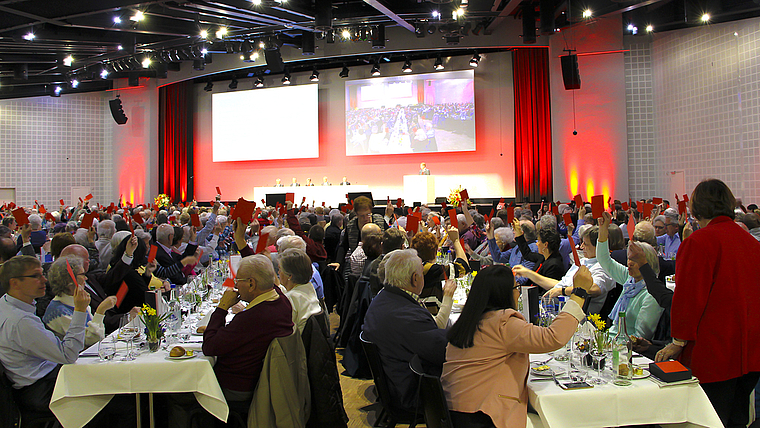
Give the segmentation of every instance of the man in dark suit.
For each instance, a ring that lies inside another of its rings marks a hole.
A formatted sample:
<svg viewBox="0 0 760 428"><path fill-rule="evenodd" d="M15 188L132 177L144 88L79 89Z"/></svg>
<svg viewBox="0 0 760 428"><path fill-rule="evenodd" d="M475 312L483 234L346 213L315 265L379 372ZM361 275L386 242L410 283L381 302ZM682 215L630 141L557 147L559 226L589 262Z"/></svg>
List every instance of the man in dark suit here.
<svg viewBox="0 0 760 428"><path fill-rule="evenodd" d="M194 228L191 228L191 232L190 240L183 254L178 254L172 251L172 245L174 238L174 228L169 224L162 224L157 229L156 233L157 247L156 260L158 265L154 274L159 278L164 279L168 279L171 283L180 285L186 283L187 279L182 270L185 266L195 264L199 261L195 255L198 246L195 241L196 233Z"/></svg>
<svg viewBox="0 0 760 428"><path fill-rule="evenodd" d="M388 255L385 265L385 286L372 301L365 316L363 330L365 339L377 345L391 389L391 405L397 409L411 413L415 411L418 380L408 366L412 356L416 354L440 374L445 358L445 351L447 343L446 330L439 328L428 310L421 305L418 297L424 285L423 265L415 250L395 250Z"/></svg>

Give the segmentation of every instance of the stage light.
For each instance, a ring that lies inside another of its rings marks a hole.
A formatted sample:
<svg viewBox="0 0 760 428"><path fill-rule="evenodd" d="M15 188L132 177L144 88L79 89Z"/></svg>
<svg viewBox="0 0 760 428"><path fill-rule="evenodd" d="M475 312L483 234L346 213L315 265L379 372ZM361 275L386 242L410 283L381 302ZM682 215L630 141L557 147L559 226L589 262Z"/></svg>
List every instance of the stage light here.
<svg viewBox="0 0 760 428"><path fill-rule="evenodd" d="M434 68L437 72L438 71L444 70L444 66L442 62L442 58L439 56L435 59Z"/></svg>
<svg viewBox="0 0 760 428"><path fill-rule="evenodd" d="M115 16L113 19L114 24L120 24L122 21L120 16Z"/></svg>
<svg viewBox="0 0 760 428"><path fill-rule="evenodd" d="M583 10L582 17L587 19L592 17L592 11L589 9Z"/></svg>
<svg viewBox="0 0 760 428"><path fill-rule="evenodd" d="M290 85L291 83L291 77L290 73L286 71L284 74L283 78L281 80L282 84L285 85Z"/></svg>
<svg viewBox="0 0 760 428"><path fill-rule="evenodd" d="M339 75L342 78L347 78L349 75L349 68L345 66L344 66Z"/></svg>
<svg viewBox="0 0 760 428"><path fill-rule="evenodd" d="M344 39L350 39L351 37L351 33L348 29L344 29L341 34Z"/></svg>
<svg viewBox="0 0 760 428"><path fill-rule="evenodd" d="M627 27L628 32L629 31L633 31L634 27L634 25L633 24L629 24Z"/></svg>
<svg viewBox="0 0 760 428"><path fill-rule="evenodd" d="M203 89L207 92L211 92L213 90L213 86L214 86L213 82L209 80Z"/></svg>
<svg viewBox="0 0 760 428"><path fill-rule="evenodd" d="M75 78L70 81L70 83L72 88L77 88L79 84L79 81Z"/></svg>
<svg viewBox="0 0 760 428"><path fill-rule="evenodd" d="M654 31L654 27L651 25L647 25L646 30L647 33L650 33Z"/></svg>
<svg viewBox="0 0 760 428"><path fill-rule="evenodd" d="M72 55L69 55L63 59L63 65L67 67L71 67L74 61L74 59Z"/></svg>
<svg viewBox="0 0 760 428"><path fill-rule="evenodd" d="M130 20L137 22L139 22L143 20L144 18L144 12L137 10L134 15L130 17Z"/></svg>
<svg viewBox="0 0 760 428"><path fill-rule="evenodd" d="M199 34L201 38L206 39L208 36L208 31L204 29L202 30L201 30Z"/></svg>
<svg viewBox="0 0 760 428"><path fill-rule="evenodd" d="M380 76L381 74L379 64L376 63L371 70L371 75L374 77Z"/></svg>
<svg viewBox="0 0 760 428"><path fill-rule="evenodd" d="M440 16L440 12L438 10L434 10L432 13L433 18L438 18Z"/></svg>
<svg viewBox="0 0 760 428"><path fill-rule="evenodd" d="M233 89L231 90L237 89L238 85L238 82L236 78L233 78L229 85L228 86L229 89Z"/></svg>
<svg viewBox="0 0 760 428"><path fill-rule="evenodd" d="M216 35L217 39L221 39L225 36L227 35L227 28L225 27L221 27L217 30Z"/></svg>
<svg viewBox="0 0 760 428"><path fill-rule="evenodd" d="M261 5L262 1L263 0L252 0L252 4L255 6L257 6Z"/></svg>
<svg viewBox="0 0 760 428"><path fill-rule="evenodd" d="M208 49L204 47L200 50L200 53L205 56L207 53L208 55Z"/></svg>
<svg viewBox="0 0 760 428"><path fill-rule="evenodd" d="M402 67L402 72L405 73L410 73L414 70L412 70L411 61L407 59L404 63Z"/></svg>
<svg viewBox="0 0 760 428"><path fill-rule="evenodd" d="M122 49L123 51L123 46L121 45L117 45L117 50L121 51Z"/></svg>
<svg viewBox="0 0 760 428"><path fill-rule="evenodd" d="M709 22L711 18L710 14L706 13L702 15L701 20L704 24L705 23Z"/></svg>
<svg viewBox="0 0 760 428"><path fill-rule="evenodd" d="M479 54L475 53L471 59L470 58L469 65L472 67L478 67L481 57Z"/></svg>
<svg viewBox="0 0 760 428"><path fill-rule="evenodd" d="M62 90L61 86L55 86L53 92L52 90L51 96L56 97L60 97Z"/></svg>
<svg viewBox="0 0 760 428"><path fill-rule="evenodd" d="M254 83L254 87L257 88L262 88L264 85L264 81L262 77L260 76L259 75Z"/></svg>
<svg viewBox="0 0 760 428"><path fill-rule="evenodd" d="M456 20L458 17L457 11L455 10L453 11L452 12L452 19Z"/></svg>
<svg viewBox="0 0 760 428"><path fill-rule="evenodd" d="M23 36L23 37L25 40L30 41L34 40L35 36L35 34L31 31L28 32L28 33Z"/></svg>
<svg viewBox="0 0 760 428"><path fill-rule="evenodd" d="M319 73L315 68L312 73L310 77L310 81L313 82L318 82L319 80Z"/></svg>
<svg viewBox="0 0 760 428"><path fill-rule="evenodd" d="M104 68L101 72L100 75L102 79L107 79L107 78L109 74L108 70Z"/></svg>
<svg viewBox="0 0 760 428"><path fill-rule="evenodd" d="M249 56L250 60L254 61L258 59L259 55L258 52L254 52Z"/></svg>
<svg viewBox="0 0 760 428"><path fill-rule="evenodd" d="M464 9L460 7L456 10L456 14L459 18L460 17L464 15Z"/></svg>
<svg viewBox="0 0 760 428"><path fill-rule="evenodd" d="M143 68L149 68L151 64L152 61L151 60L149 57L145 57L141 63Z"/></svg>
<svg viewBox="0 0 760 428"><path fill-rule="evenodd" d="M260 49L264 49L266 46L264 42L265 41L260 41L259 43L259 47Z"/></svg>

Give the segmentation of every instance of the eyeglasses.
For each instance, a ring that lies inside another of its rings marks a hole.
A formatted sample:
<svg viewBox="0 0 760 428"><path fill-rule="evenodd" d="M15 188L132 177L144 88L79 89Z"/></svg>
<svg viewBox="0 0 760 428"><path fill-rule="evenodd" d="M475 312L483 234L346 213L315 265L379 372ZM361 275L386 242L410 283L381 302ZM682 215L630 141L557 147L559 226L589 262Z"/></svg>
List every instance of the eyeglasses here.
<svg viewBox="0 0 760 428"><path fill-rule="evenodd" d="M665 228L665 226L655 226L653 227L657 230L660 230Z"/></svg>
<svg viewBox="0 0 760 428"><path fill-rule="evenodd" d="M13 277L14 278L32 278L38 280L44 279L44 275L40 273L36 273L38 274L30 275L24 275Z"/></svg>
<svg viewBox="0 0 760 428"><path fill-rule="evenodd" d="M234 279L235 286L236 286L241 282L249 282L253 279L249 278L247 279Z"/></svg>

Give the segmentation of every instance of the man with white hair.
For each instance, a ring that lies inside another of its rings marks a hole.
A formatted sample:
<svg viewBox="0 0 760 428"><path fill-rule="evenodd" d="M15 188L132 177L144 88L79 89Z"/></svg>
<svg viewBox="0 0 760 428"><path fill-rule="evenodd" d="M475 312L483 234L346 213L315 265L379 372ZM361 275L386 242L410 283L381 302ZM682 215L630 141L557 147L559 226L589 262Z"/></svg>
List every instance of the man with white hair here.
<svg viewBox="0 0 760 428"><path fill-rule="evenodd" d="M524 259L522 253L517 246L510 248L508 242L505 242L510 233L502 228L494 230L487 223L486 234L490 252L494 263L498 263L505 264L512 267L521 265L531 270L535 269L535 263ZM536 241L536 232L535 227L531 221L524 220L519 222L523 231L523 235L532 252L538 252ZM524 278L517 278L517 282L522 285L526 283L529 279ZM498 237L501 242L496 242Z"/></svg>
<svg viewBox="0 0 760 428"><path fill-rule="evenodd" d="M40 249L47 241L47 235L46 231L42 229L42 218L37 214L30 214L28 218L31 230L30 240L34 250L35 254L40 254ZM21 236L19 235L16 242L18 251L20 251L23 245Z"/></svg>
<svg viewBox="0 0 760 428"><path fill-rule="evenodd" d="M414 373L409 370L409 362L415 353L434 368L440 371L445 358L445 349L447 344L446 330L440 329L431 315L420 303L418 297L424 286L423 264L416 250L394 250L385 257L385 286L371 302L364 319L363 334L365 339L376 344L378 348L391 391L391 406L402 411L413 413L415 409L418 381Z"/></svg>
<svg viewBox="0 0 760 428"><path fill-rule="evenodd" d="M671 260L675 259L681 240L679 233L679 216L677 211L672 208L668 208L663 212L665 233L657 237L657 242L662 250L663 257L667 260Z"/></svg>
<svg viewBox="0 0 760 428"><path fill-rule="evenodd" d="M167 279L174 284L184 284L188 281L182 270L185 266L198 263L195 254L197 249L197 245L194 240L195 231L191 227L191 238L183 254L174 253L171 249L174 238L174 227L166 223L158 226L156 233L157 247L156 260L158 264L157 268L154 274L161 279Z"/></svg>
<svg viewBox="0 0 760 428"><path fill-rule="evenodd" d="M97 230L98 238L95 244L99 254L99 269L106 270L111 260L111 249L112 249L110 241L116 231L115 223L111 220L105 220L98 223Z"/></svg>

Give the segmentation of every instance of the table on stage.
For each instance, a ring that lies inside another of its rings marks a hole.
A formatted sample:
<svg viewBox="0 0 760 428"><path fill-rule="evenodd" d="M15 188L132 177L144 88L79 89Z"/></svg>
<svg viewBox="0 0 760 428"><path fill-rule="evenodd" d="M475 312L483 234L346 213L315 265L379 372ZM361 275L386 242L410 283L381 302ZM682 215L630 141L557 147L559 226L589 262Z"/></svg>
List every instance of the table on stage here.
<svg viewBox="0 0 760 428"><path fill-rule="evenodd" d="M370 192L369 185L350 185L346 186L336 185L328 186L314 185L316 186L280 187L255 187L253 201L258 202L262 199L266 200L267 194L277 194L294 193L296 204L300 204L304 197L306 198L306 204L319 206L323 202L327 205L336 208L341 203L347 203L346 194L349 193Z"/></svg>

